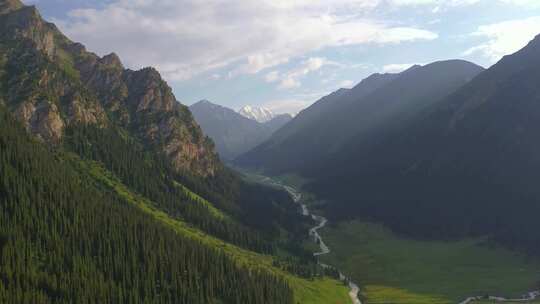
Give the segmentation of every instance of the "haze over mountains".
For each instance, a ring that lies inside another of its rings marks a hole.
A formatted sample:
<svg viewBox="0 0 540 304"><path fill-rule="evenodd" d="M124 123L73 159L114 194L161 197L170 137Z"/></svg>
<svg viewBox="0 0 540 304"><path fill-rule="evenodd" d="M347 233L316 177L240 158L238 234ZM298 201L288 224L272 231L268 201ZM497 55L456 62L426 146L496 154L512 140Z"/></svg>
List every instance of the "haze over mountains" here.
<svg viewBox="0 0 540 304"><path fill-rule="evenodd" d="M444 99L435 107L399 129L394 129L383 137L367 143L354 139L340 156L310 172L319 180L313 186L326 196L338 197L341 203L351 206L367 216L383 220L390 225L408 233L439 236L488 235L509 246L526 248L530 252L539 252L538 241L540 237L536 216L540 210L539 200L540 196L536 182L539 178L540 166L538 136L540 117L540 88L537 83L540 76L540 35L520 51L508 56ZM362 200L352 201L350 195L358 190L358 185L362 185ZM324 175L318 174L317 170L324 170Z"/></svg>
<svg viewBox="0 0 540 304"><path fill-rule="evenodd" d="M487 70L468 62L452 60L414 67L397 75L373 75L351 90L340 90L322 99L304 111L267 141L238 159L239 164L261 168L273 173L298 173L312 181L307 189L332 202L325 206L327 214L337 219L359 218L380 221L399 232L421 237L440 238L488 235L493 239L512 248L519 247L531 253L540 252L538 241L540 237L536 216L540 210L540 194L536 182L540 177L538 134L540 116L540 37L536 37L522 50L506 57Z"/></svg>
<svg viewBox="0 0 540 304"><path fill-rule="evenodd" d="M233 110L210 102L205 99L189 107L195 119L202 129L204 133L212 139L216 145L216 149L223 160L231 160L255 147L266 140L278 129L290 121L292 118L289 114L275 115L269 112L263 112L266 116L258 116L258 121L256 115L249 118L241 114L242 111L236 112ZM252 113L259 113L257 111Z"/></svg>
<svg viewBox="0 0 540 304"><path fill-rule="evenodd" d="M291 122L277 132L266 142L257 147L252 151L238 158L239 164L265 169L273 173L277 173L308 168L340 151L355 135L357 140L360 133L366 139L385 128L396 125L435 104L441 99L472 79L484 69L466 61L453 60L433 63L425 66L415 66L399 74L376 74L367 78L350 90L342 89L323 98L294 118Z"/></svg>

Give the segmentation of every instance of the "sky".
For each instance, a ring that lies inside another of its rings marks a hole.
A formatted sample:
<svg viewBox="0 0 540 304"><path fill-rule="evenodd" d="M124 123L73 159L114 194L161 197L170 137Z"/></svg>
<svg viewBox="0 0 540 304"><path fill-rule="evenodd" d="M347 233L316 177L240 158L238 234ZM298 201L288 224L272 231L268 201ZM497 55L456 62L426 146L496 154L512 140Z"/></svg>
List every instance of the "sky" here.
<svg viewBox="0 0 540 304"><path fill-rule="evenodd" d="M173 89L176 97L180 102L189 105L203 99L235 109L245 105L264 106L278 113L296 113L321 97L343 87L350 88L372 73L399 72L415 64L425 64L439 60L454 59L468 60L487 68L498 61L502 56L515 52L524 46L540 32L540 0L22 0L27 4L36 5L46 19L57 24L69 38L86 45L87 49L102 56L114 52L118 54L127 68L136 69L149 66L157 68Z"/></svg>

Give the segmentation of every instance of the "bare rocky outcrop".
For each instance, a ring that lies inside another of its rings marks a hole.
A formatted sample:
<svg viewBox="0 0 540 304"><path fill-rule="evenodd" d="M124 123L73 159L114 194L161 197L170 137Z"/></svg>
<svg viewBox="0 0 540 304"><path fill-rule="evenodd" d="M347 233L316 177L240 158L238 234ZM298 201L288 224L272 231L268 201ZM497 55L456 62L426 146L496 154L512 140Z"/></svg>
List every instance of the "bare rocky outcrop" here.
<svg viewBox="0 0 540 304"><path fill-rule="evenodd" d="M80 73L82 82L98 94L100 102L111 112L118 122L151 147L164 154L178 171L187 170L202 176L213 176L220 165L218 157L213 146L203 134L201 129L195 122L188 108L177 101L171 89L161 76L158 71L150 67L135 71L124 69L119 57L114 53L100 58L87 52L83 47L79 46L71 49L79 60L75 64Z"/></svg>
<svg viewBox="0 0 540 304"><path fill-rule="evenodd" d="M24 7L23 3L21 1L17 0L2 0L4 1L0 1L0 15L2 14L6 14L22 8Z"/></svg>
<svg viewBox="0 0 540 304"><path fill-rule="evenodd" d="M4 4L0 7L0 11L3 19L3 25L10 35L12 37L20 39L27 39L33 42L35 47L47 55L51 59L55 57L56 53L55 35L58 31L55 25L45 22L41 17L36 7L34 6L21 6L19 1L14 0L4 1Z"/></svg>
<svg viewBox="0 0 540 304"><path fill-rule="evenodd" d="M57 105L47 100L44 100L37 103L29 102L25 102L20 105L15 112L15 116L24 124L28 131L36 135L41 140L54 144L58 144L61 140L65 125Z"/></svg>
<svg viewBox="0 0 540 304"><path fill-rule="evenodd" d="M75 95L70 101L68 107L68 118L70 123L93 124L99 124L102 122L106 121L106 114L104 110L101 106L96 105L93 107L87 107L88 102L84 101L83 97Z"/></svg>
<svg viewBox="0 0 540 304"><path fill-rule="evenodd" d="M125 69L119 57L114 53L101 57L87 51L82 44L72 42L61 33L55 25L44 21L34 6L24 6L19 0L0 0L0 41L10 41L15 47L6 50L8 64L13 66L12 71L8 76L8 82L12 83L5 97L6 104L26 126L28 130L44 141L53 144L61 143L64 129L72 124L96 124L103 127L112 124L121 126L142 142L149 148L165 155L173 166L179 171L187 170L201 176L213 176L221 165L211 142L206 138L186 107L177 102L172 90L154 68L147 68L137 71ZM30 76L26 75L29 68L32 69ZM5 68L0 65L0 72ZM21 66L19 71L17 65Z"/></svg>

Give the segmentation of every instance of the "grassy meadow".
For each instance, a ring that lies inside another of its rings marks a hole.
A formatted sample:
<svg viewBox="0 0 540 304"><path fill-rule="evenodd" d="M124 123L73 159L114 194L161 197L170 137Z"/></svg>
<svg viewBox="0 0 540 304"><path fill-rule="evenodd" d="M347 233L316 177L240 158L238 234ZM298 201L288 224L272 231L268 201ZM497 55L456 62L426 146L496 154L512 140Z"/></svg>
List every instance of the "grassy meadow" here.
<svg viewBox="0 0 540 304"><path fill-rule="evenodd" d="M413 240L397 236L381 225L354 221L323 229L321 233L325 241L332 248L332 253L322 257L323 261L338 267L362 287L362 294L367 304L388 303L413 303L417 304L430 303L457 303L467 297L487 294L501 296L518 296L531 290L537 289L540 278L540 262L500 248L489 247L481 240L443 241L425 241ZM475 303L486 304L490 301Z"/></svg>

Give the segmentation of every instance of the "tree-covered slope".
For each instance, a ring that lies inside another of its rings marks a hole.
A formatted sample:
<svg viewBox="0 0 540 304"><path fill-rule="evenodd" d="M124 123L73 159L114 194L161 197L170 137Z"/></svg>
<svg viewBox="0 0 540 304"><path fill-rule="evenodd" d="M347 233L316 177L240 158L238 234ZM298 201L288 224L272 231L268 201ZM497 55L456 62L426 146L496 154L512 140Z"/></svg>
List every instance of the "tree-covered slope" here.
<svg viewBox="0 0 540 304"><path fill-rule="evenodd" d="M522 248L533 254L540 253L540 237L537 216L540 210L538 185L540 166L538 136L540 116L540 92L538 84L540 77L540 36L522 50L506 57L405 127L391 132L376 142L352 147L348 154L325 167L325 175L318 175L319 181L313 188L328 197L334 197L336 203L328 208L336 216L360 215L386 223L398 231L415 235L439 238L486 235L510 247Z"/></svg>
<svg viewBox="0 0 540 304"><path fill-rule="evenodd" d="M83 172L74 169L71 162L61 153L52 152L29 137L24 130L1 107L0 112L0 154L1 179L0 188L0 300L4 303L257 303L292 303L292 293L286 282L274 275L241 267L223 252L179 235L132 206L125 199L109 191Z"/></svg>
<svg viewBox="0 0 540 304"><path fill-rule="evenodd" d="M101 58L86 51L82 45L69 41L53 24L44 22L35 8L22 5L18 0L0 0L0 162L0 207L2 219L0 234L1 267L0 282L0 302L18 303L290 303L294 301L316 303L318 285L334 294L346 295L346 289L332 279L309 281L324 274L311 255L299 246L298 238L304 238L308 220L301 217L286 192L244 182L239 176L221 164L210 140L204 136L187 108L176 101L170 89L156 70L149 68L138 71L125 70L115 54Z"/></svg>
<svg viewBox="0 0 540 304"><path fill-rule="evenodd" d="M28 131L53 149L65 148L78 154L83 158L103 162L132 188L156 201L161 208L176 215L181 214L192 223L205 228L209 232L257 250L269 250L270 244L262 245L253 229L242 228L236 221L212 220L204 208L198 208L174 184L174 178L180 179L211 199L224 210L238 215L242 209L239 205L242 185L236 177L221 165L211 147L211 142L205 138L186 107L177 103L170 89L154 69L146 69L136 72L123 69L117 57L112 55L101 58L85 51L83 46L71 42L60 33L55 26L42 20L35 7L25 6L15 1L2 1L0 42L0 102L25 126Z"/></svg>

